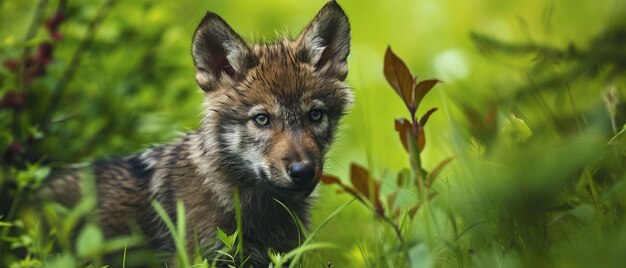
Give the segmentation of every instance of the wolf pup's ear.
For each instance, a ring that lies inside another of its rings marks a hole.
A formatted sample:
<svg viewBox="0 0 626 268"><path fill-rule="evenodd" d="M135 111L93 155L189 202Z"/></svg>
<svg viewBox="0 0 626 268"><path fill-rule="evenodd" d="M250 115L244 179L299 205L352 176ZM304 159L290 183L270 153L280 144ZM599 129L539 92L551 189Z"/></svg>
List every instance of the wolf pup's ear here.
<svg viewBox="0 0 626 268"><path fill-rule="evenodd" d="M350 49L350 25L347 16L339 5L334 1L330 1L321 9L309 25L305 28L296 41L298 48L298 56L299 60L312 65L321 72L343 81L347 75L348 69L346 60Z"/></svg>
<svg viewBox="0 0 626 268"><path fill-rule="evenodd" d="M222 79L229 79L235 81L244 78L247 71L258 64L258 59L246 43L223 19L216 14L211 12L207 12L195 32L192 44L192 54L195 65L195 78L200 87L206 92L213 90Z"/></svg>

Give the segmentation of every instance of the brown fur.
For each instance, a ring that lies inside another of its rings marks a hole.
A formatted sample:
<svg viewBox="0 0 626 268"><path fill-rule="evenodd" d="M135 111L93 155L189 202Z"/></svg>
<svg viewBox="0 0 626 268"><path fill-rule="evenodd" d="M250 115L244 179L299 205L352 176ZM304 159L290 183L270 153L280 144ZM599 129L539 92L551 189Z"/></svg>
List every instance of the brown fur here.
<svg viewBox="0 0 626 268"><path fill-rule="evenodd" d="M310 195L318 181L324 164L324 157L332 141L338 124L351 100L351 93L344 82L347 72L346 58L349 50L349 24L341 8L334 2L329 2L295 41L284 39L272 44L261 44L250 47L217 15L210 13L204 18L194 36L193 55L196 66L196 79L205 93L205 112L200 129L185 135L177 141L150 149L136 155L93 163L98 199L97 213L106 236L111 237L128 234L132 224L137 224L155 249L174 253L174 246L165 225L152 208L150 202L155 199L165 208L171 218L175 219L176 200L181 200L186 208L187 251L193 252L196 240L208 256L221 246L214 237L217 226L231 234L236 228L233 189L239 189L243 222L244 254L251 256L249 263L255 266L269 264L267 253L270 248L279 252L286 252L296 247L298 242L298 229L289 214L275 199L283 203L306 223L311 200ZM67 205L74 204L79 199L80 179L74 171L54 176L43 191ZM316 170L314 180L304 186L295 184L289 165L306 161L312 163ZM253 122L257 114L266 114L271 122L264 127ZM322 119L315 121L310 113L316 109L323 112Z"/></svg>

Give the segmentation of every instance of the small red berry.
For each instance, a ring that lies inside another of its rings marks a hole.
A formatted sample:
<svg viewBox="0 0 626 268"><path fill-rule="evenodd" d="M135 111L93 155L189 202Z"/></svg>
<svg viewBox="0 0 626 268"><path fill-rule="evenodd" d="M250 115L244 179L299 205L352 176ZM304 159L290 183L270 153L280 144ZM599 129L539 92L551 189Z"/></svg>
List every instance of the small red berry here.
<svg viewBox="0 0 626 268"><path fill-rule="evenodd" d="M52 31L57 29L64 20L65 19L65 15L63 13L59 12L58 12L54 14L50 19L46 20L45 24L46 28L47 28Z"/></svg>

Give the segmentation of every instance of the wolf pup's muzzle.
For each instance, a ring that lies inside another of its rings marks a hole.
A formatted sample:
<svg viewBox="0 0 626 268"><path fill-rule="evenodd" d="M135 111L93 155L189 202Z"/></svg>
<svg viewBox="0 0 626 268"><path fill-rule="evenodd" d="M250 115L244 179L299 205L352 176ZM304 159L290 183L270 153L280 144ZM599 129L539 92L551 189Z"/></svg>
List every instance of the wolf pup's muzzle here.
<svg viewBox="0 0 626 268"><path fill-rule="evenodd" d="M289 176L296 186L299 188L309 189L313 187L317 184L316 175L316 167L314 163L310 161L304 161L300 162L294 162L290 163L287 169Z"/></svg>

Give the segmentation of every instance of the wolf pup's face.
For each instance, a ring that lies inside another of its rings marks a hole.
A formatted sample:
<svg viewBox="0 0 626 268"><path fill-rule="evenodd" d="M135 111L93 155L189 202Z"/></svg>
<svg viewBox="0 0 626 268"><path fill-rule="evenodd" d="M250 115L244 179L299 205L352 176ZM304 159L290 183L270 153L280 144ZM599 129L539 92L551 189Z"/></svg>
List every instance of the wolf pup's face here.
<svg viewBox="0 0 626 268"><path fill-rule="evenodd" d="M223 20L214 13L207 13L197 29L193 39L193 54L197 82L205 92L206 113L203 122L204 135L212 148L217 147L217 151L208 156L215 167L234 177L241 183L267 188L284 197L299 199L307 197L317 185L322 172L325 154L329 148L339 121L352 101L352 95L347 85L343 82L347 75L347 60L350 44L350 26L346 15L336 2L332 1L324 6L309 25L305 28L296 40L281 40L273 44L258 44L250 46Z"/></svg>

